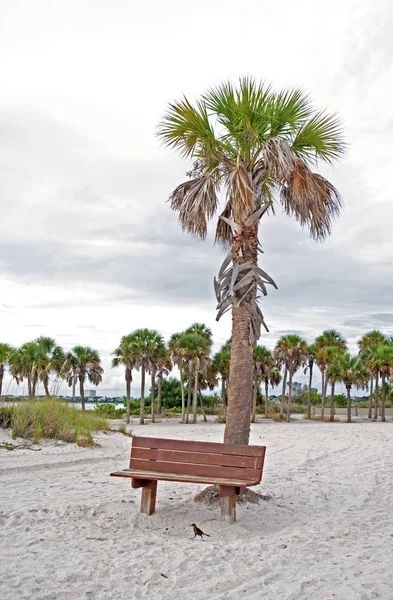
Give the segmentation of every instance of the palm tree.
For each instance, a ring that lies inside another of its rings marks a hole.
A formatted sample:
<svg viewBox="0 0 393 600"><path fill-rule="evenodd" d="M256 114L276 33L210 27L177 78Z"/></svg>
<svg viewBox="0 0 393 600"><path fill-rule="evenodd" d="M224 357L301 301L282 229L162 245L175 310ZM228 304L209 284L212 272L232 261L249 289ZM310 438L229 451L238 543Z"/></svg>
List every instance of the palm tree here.
<svg viewBox="0 0 393 600"><path fill-rule="evenodd" d="M378 369L376 374L372 368L372 359L373 351L369 351L371 347L375 347L382 345L386 342L386 338L379 330L372 330L363 335L358 341L359 353L370 372L370 390L369 403L368 418L372 419L372 414L373 390L374 376L376 381L376 403L378 403Z"/></svg>
<svg viewBox="0 0 393 600"><path fill-rule="evenodd" d="M331 385L330 404L330 421L334 423L335 409L334 403L335 399L335 384L337 380L335 368L332 365L337 355L345 351L341 347L335 346L328 346L324 349L327 363L326 378L326 386L329 381Z"/></svg>
<svg viewBox="0 0 393 600"><path fill-rule="evenodd" d="M45 391L47 398L50 394L49 389L49 377L51 373L59 374L65 360L65 355L63 349L57 344L53 338L41 336L35 339L34 343L38 345L41 356L39 367L39 378L43 383Z"/></svg>
<svg viewBox="0 0 393 600"><path fill-rule="evenodd" d="M299 335L290 334L283 337L279 340L278 355L281 356L285 363L285 367L289 376L288 387L287 419L287 422L290 422L290 416L292 393L292 384L293 374L297 371L300 366L305 364L308 357L307 348L307 343Z"/></svg>
<svg viewBox="0 0 393 600"><path fill-rule="evenodd" d="M253 351L253 356L255 373L254 378L253 402L252 409L251 422L254 423L256 418L257 393L261 380L265 381L265 413L268 413L268 399L266 381L268 386L269 377L274 361L272 354L267 348L266 346L257 345Z"/></svg>
<svg viewBox="0 0 393 600"><path fill-rule="evenodd" d="M135 366L138 370L141 369L141 386L140 409L140 424L144 424L145 385L146 372L155 373L156 361L163 352L163 348L165 348L163 337L156 330L152 330L145 328L134 330L130 337L130 349L135 357ZM152 390L152 415L154 415L154 390Z"/></svg>
<svg viewBox="0 0 393 600"><path fill-rule="evenodd" d="M311 396L312 390L313 368L316 357L316 349L314 344L310 344L307 349L308 357L308 363L304 373L306 373L308 367L309 375L308 395L307 406L307 419L311 419Z"/></svg>
<svg viewBox="0 0 393 600"><path fill-rule="evenodd" d="M288 346L286 336L282 336L276 343L274 351L274 358L276 362L279 369L284 368L282 379L282 390L280 408L280 416L282 419L284 412L284 407L286 396L286 392L288 371L287 354Z"/></svg>
<svg viewBox="0 0 393 600"><path fill-rule="evenodd" d="M182 355L188 366L188 373L187 377L188 383L187 409L186 411L185 422L189 424L189 417L191 406L191 396L192 398L192 408L193 418L191 422L196 423L196 418L198 391L198 376L199 372L207 368L210 362L210 358L211 338L198 332L187 330L180 335L178 342Z"/></svg>
<svg viewBox="0 0 393 600"><path fill-rule="evenodd" d="M222 405L224 412L224 421L226 421L227 405L227 383L229 378L230 350L231 342L229 339L214 356L213 359L213 366L216 371L221 379L221 399Z"/></svg>
<svg viewBox="0 0 393 600"><path fill-rule="evenodd" d="M4 343L0 343L0 399L2 395L2 388L5 371L7 365L12 354L15 350L8 344Z"/></svg>
<svg viewBox="0 0 393 600"><path fill-rule="evenodd" d="M112 367L115 368L121 365L125 367L126 397L126 422L130 424L130 405L131 395L132 373L133 369L135 368L136 358L135 348L131 345L132 339L132 334L129 334L122 337L119 345L113 352L114 357L112 360Z"/></svg>
<svg viewBox="0 0 393 600"><path fill-rule="evenodd" d="M9 358L9 365L11 374L14 378L18 385L26 379L28 384L28 394L29 398L34 398L36 395L36 389L41 369L43 357L42 354L42 350L39 345L32 341L24 344L13 352Z"/></svg>
<svg viewBox="0 0 393 600"><path fill-rule="evenodd" d="M67 377L70 388L73 384L75 375L79 381L82 410L85 410L85 404L84 385L86 378L95 385L98 385L102 380L103 369L101 366L101 360L98 352L90 347L76 346L66 355L66 360L63 366L62 373Z"/></svg>
<svg viewBox="0 0 393 600"><path fill-rule="evenodd" d="M381 377L382 396L381 401L381 421L386 421L385 413L386 393L386 380L391 374L393 367L393 345L391 341L386 340L384 345L379 345L372 347L374 350L373 362Z"/></svg>
<svg viewBox="0 0 393 600"><path fill-rule="evenodd" d="M207 233L207 222L217 212L220 189L226 191L226 203L220 215L216 231L216 240L229 250L215 282L218 310L217 319L228 310L232 310L232 347L229 380L229 406L224 438L224 442L247 444L249 440L253 369L252 353L259 337L261 325L266 326L257 303L257 289L266 294L266 283L275 286L274 280L258 267L258 228L261 217L271 209L276 191L287 214L292 215L308 228L315 239L323 239L330 233L332 218L339 213L341 203L339 194L332 184L311 169L318 161L331 162L340 157L345 150L338 118L314 110L308 97L300 90L292 89L276 92L250 78L241 78L238 87L226 82L210 90L193 105L185 98L171 104L159 127L159 135L165 144L193 161L190 180L179 185L170 196L170 207L178 212L182 227L203 240Z"/></svg>
<svg viewBox="0 0 393 600"><path fill-rule="evenodd" d="M164 375L168 375L172 369L172 363L170 354L169 349L166 349L165 355L162 360L158 361L157 366L157 413L161 415L162 409L162 380Z"/></svg>
<svg viewBox="0 0 393 600"><path fill-rule="evenodd" d="M342 335L337 331L333 329L323 331L321 335L317 337L315 341L316 359L317 364L321 372L322 380L321 409L321 420L324 420L324 412L327 389L327 380L325 376L327 367L329 363L329 359L331 360L333 356L331 352L325 350L329 347L335 347L344 352L347 348L346 342ZM334 388L333 393L334 395Z"/></svg>
<svg viewBox="0 0 393 600"><path fill-rule="evenodd" d="M279 368L276 367L278 366L273 366L270 371L269 376L269 380L265 379L265 394L267 402L266 406L265 407L265 416L268 417L268 386L269 382L270 384L273 388L279 385L281 381L281 374Z"/></svg>
<svg viewBox="0 0 393 600"><path fill-rule="evenodd" d="M182 409L182 421L185 422L185 398L184 381L185 377L184 374L184 370L186 366L186 360L184 355L184 351L181 346L181 333L174 333L171 337L168 346L168 350L171 358L173 362L179 370L180 376L181 393Z"/></svg>
<svg viewBox="0 0 393 600"><path fill-rule="evenodd" d="M153 424L155 421L155 382L156 374L162 364L164 363L167 356L167 350L163 338L161 338L161 341L157 343L156 350L152 353L150 361L151 387L151 417Z"/></svg>
<svg viewBox="0 0 393 600"><path fill-rule="evenodd" d="M335 370L336 376L336 380L344 383L347 393L347 423L351 423L351 400L350 395L352 386L360 387L363 389L367 386L368 376L368 371L359 357L354 357L347 353L338 353L330 368Z"/></svg>

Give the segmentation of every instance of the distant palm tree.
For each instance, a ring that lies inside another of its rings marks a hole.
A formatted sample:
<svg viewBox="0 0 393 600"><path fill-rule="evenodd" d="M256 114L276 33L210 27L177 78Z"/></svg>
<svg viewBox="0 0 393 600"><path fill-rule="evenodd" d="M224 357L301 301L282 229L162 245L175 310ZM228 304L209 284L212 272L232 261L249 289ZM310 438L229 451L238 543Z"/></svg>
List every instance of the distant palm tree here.
<svg viewBox="0 0 393 600"><path fill-rule="evenodd" d="M62 372L66 377L70 388L73 384L75 375L78 379L80 388L80 399L82 407L82 410L85 410L85 403L84 384L87 379L96 386L102 381L103 368L101 366L101 360L98 352L90 347L79 346L75 346L71 351L67 353Z"/></svg>
<svg viewBox="0 0 393 600"><path fill-rule="evenodd" d="M181 393L182 411L182 421L185 422L185 391L184 387L185 375L185 370L187 361L184 355L184 351L181 346L181 333L174 333L171 337L168 344L168 349L172 362L176 365L179 370L180 376Z"/></svg>
<svg viewBox="0 0 393 600"><path fill-rule="evenodd" d="M131 335L130 348L135 357L135 367L141 370L141 386L140 409L140 424L144 424L145 385L145 380L146 372L155 373L156 366L156 362L159 357L164 351L165 347L163 337L155 330L144 328L135 330ZM154 390L152 390L152 414L154 419Z"/></svg>
<svg viewBox="0 0 393 600"><path fill-rule="evenodd" d="M346 388L347 396L347 423L351 423L351 399L350 395L352 386L364 389L367 385L368 377L368 371L359 357L354 357L347 353L338 353L330 368L334 369L336 374L336 380L343 382Z"/></svg>
<svg viewBox="0 0 393 600"><path fill-rule="evenodd" d="M2 389L3 381L5 373L6 366L8 365L10 357L14 351L13 347L8 344L4 343L0 343L0 399L2 395Z"/></svg>
<svg viewBox="0 0 393 600"><path fill-rule="evenodd" d="M322 380L321 407L321 419L324 420L324 413L327 388L327 380L325 376L327 367L333 355L325 350L328 347L335 347L344 352L347 348L346 342L343 336L337 331L333 329L322 331L322 334L316 338L314 346L316 350L316 362L321 372Z"/></svg>
<svg viewBox="0 0 393 600"><path fill-rule="evenodd" d="M259 220L271 207L276 191L286 213L293 216L309 229L313 238L322 239L330 233L332 217L339 213L341 202L337 191L332 184L311 169L318 161L331 162L341 156L345 148L339 121L325 112L316 112L307 96L300 90L292 89L276 92L251 78L245 77L235 86L227 82L210 90L193 105L185 98L171 104L159 127L159 134L164 143L192 161L191 179L178 186L170 196L171 209L178 211L182 227L201 239L206 238L208 221L218 210L220 188L226 191L226 203L218 222L215 238L229 250L215 285L218 307L217 320L226 310L232 310L232 344L228 412L224 442L247 444L249 440L253 371L252 353L265 321L257 303L257 289L266 294L266 284L275 285L274 281L257 266Z"/></svg>
<svg viewBox="0 0 393 600"><path fill-rule="evenodd" d="M330 421L334 422L335 411L335 407L334 403L335 399L335 384L337 380L337 374L335 368L332 366L336 357L341 353L345 352L343 349L337 346L327 346L324 350L327 362L326 379L326 386L328 382L331 384L330 405Z"/></svg>
<svg viewBox="0 0 393 600"><path fill-rule="evenodd" d="M34 343L38 345L40 350L41 356L39 363L39 378L43 383L45 391L47 398L50 394L49 387L49 377L51 373L59 374L65 360L65 355L63 349L57 344L53 338L41 336L35 339Z"/></svg>
<svg viewBox="0 0 393 600"><path fill-rule="evenodd" d="M227 384L229 377L230 353L230 345L231 343L229 339L214 356L213 359L213 366L217 373L221 379L221 401L224 413L224 421L226 421L227 403Z"/></svg>
<svg viewBox="0 0 393 600"><path fill-rule="evenodd" d="M28 394L29 398L34 398L36 395L36 390L39 377L41 370L43 357L42 354L42 350L36 342L31 341L24 344L13 352L9 358L9 365L11 374L14 378L18 385L26 379L28 384Z"/></svg>
<svg viewBox="0 0 393 600"><path fill-rule="evenodd" d="M277 356L284 361L289 380L288 385L287 421L290 422L290 415L292 395L292 381L294 373L298 370L300 366L305 365L308 357L308 352L307 343L300 336L292 334L281 337L277 346Z"/></svg>
<svg viewBox="0 0 393 600"><path fill-rule="evenodd" d="M312 389L313 369L316 357L316 349L314 344L309 344L307 350L308 356L308 360L307 367L304 372L305 374L308 367L309 375L308 395L307 406L307 419L311 419L311 399Z"/></svg>
<svg viewBox="0 0 393 600"><path fill-rule="evenodd" d="M134 348L131 344L132 338L132 334L129 334L122 337L119 345L113 352L114 357L112 361L112 367L115 368L121 365L125 367L126 397L126 422L130 424L130 404L131 394L132 372L135 367L137 355Z"/></svg>
<svg viewBox="0 0 393 600"><path fill-rule="evenodd" d="M267 401L267 403L265 407L265 415L267 418L268 414L268 384L269 384L274 388L280 384L281 380L281 375L280 370L277 366L273 366L270 371L269 376L269 380L265 379L265 393Z"/></svg>
<svg viewBox="0 0 393 600"><path fill-rule="evenodd" d="M192 399L192 413L193 415L192 422L196 424L196 417L198 393L198 372L206 369L210 362L211 338L200 333L187 330L179 336L179 344L182 354L188 365L188 387L187 406L185 422L189 424L189 416L191 408L191 397Z"/></svg>
<svg viewBox="0 0 393 600"><path fill-rule="evenodd" d="M166 349L165 356L158 362L157 367L157 414L161 414L162 410L162 380L164 375L168 375L172 369L173 365L172 366L171 356L169 350L170 349Z"/></svg>
<svg viewBox="0 0 393 600"><path fill-rule="evenodd" d="M384 345L379 345L370 348L375 348L373 359L373 362L381 377L382 396L381 401L381 421L386 421L385 413L386 395L386 380L392 372L393 368L393 344L391 340L386 340Z"/></svg>
<svg viewBox="0 0 393 600"><path fill-rule="evenodd" d="M376 382L376 391L375 395L376 399L376 403L378 406L378 368L376 371L372 367L374 350L369 350L374 347L375 350L377 346L385 344L386 338L379 330L372 330L363 335L358 341L359 353L363 361L370 371L370 392L369 401L368 418L371 419L372 417L373 389L374 377ZM377 413L374 417L377 418Z"/></svg>
<svg viewBox="0 0 393 600"><path fill-rule="evenodd" d="M251 422L254 423L256 418L257 392L261 381L269 382L269 376L274 363L272 353L268 350L266 346L257 345L254 349L253 353L254 367L255 371L254 378L254 387L252 411L251 418ZM266 391L265 398L265 409L268 405L268 397Z"/></svg>

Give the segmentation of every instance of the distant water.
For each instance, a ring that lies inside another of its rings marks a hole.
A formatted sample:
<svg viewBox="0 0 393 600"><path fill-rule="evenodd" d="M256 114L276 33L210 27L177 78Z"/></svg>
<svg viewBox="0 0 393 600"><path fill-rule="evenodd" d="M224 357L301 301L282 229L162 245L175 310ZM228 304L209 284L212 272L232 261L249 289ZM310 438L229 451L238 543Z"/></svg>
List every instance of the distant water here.
<svg viewBox="0 0 393 600"><path fill-rule="evenodd" d="M85 406L86 410L94 410L95 406L99 406L101 404L99 403L93 403L89 402L91 403L85 403ZM68 405L71 406L81 409L82 407L81 403L69 402ZM110 404L115 408L124 408L124 404L123 403L120 403L116 404Z"/></svg>

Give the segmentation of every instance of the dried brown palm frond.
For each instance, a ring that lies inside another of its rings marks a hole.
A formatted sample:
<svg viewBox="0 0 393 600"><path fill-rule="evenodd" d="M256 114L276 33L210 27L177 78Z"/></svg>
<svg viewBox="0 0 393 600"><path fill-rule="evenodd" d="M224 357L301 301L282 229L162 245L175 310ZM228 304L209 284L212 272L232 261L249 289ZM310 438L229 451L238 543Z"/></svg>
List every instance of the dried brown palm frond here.
<svg viewBox="0 0 393 600"><path fill-rule="evenodd" d="M342 204L340 195L336 188L324 178L318 174L312 172L305 164L302 160L298 159L295 168L288 179L282 184L280 191L280 198L285 211L289 215L294 215L302 226L308 226L311 236L317 240L323 240L330 232L333 218L338 215Z"/></svg>
<svg viewBox="0 0 393 600"><path fill-rule="evenodd" d="M239 156L237 162L233 167L230 172L227 179L227 195L232 201L233 216L236 223L242 224L245 220L256 208L256 201L255 194L252 187L252 182L250 179L250 174L241 158Z"/></svg>
<svg viewBox="0 0 393 600"><path fill-rule="evenodd" d="M294 153L286 140L279 138L271 138L264 144L262 152L262 158L256 163L255 168L259 168L261 162L269 175L277 181L288 180L296 167L296 165L299 160Z"/></svg>
<svg viewBox="0 0 393 600"><path fill-rule="evenodd" d="M220 218L219 218L217 224L216 230L215 241L221 244L225 249L231 247L233 240L233 235L232 230L230 226L227 222ZM220 217L224 217L229 220L232 216L232 200L233 199L229 198L222 213L218 216Z"/></svg>
<svg viewBox="0 0 393 600"><path fill-rule="evenodd" d="M218 202L217 194L218 188L218 184L215 178L212 174L206 174L185 182L178 186L172 193L169 198L171 208L179 212L179 218L183 229L188 231L201 239L205 239L207 232L207 221L212 218L216 211Z"/></svg>

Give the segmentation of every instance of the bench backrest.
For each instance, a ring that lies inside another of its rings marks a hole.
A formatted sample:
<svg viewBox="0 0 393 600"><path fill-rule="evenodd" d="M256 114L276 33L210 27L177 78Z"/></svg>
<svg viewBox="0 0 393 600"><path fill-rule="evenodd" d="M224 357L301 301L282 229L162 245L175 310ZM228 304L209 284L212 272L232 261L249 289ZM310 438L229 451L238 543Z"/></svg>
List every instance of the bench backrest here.
<svg viewBox="0 0 393 600"><path fill-rule="evenodd" d="M130 469L144 471L210 477L228 477L242 481L258 483L261 481L265 452L265 446L253 446L180 440L143 437L133 437L131 450Z"/></svg>

